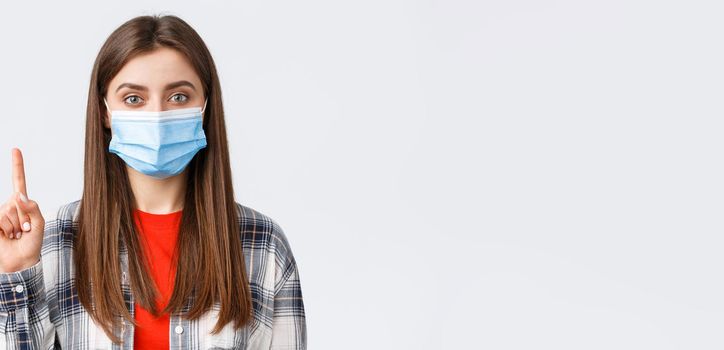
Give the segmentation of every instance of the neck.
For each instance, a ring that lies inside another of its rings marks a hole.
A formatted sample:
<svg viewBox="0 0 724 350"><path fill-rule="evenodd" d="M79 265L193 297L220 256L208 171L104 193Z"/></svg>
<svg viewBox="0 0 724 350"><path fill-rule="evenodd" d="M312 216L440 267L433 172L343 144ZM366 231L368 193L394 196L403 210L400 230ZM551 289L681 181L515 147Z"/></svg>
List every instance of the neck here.
<svg viewBox="0 0 724 350"><path fill-rule="evenodd" d="M177 175L162 179L152 177L139 172L129 166L126 166L129 180L136 202L136 208L147 213L160 214L166 214L182 210L184 203L186 187L186 181L187 173L186 169Z"/></svg>

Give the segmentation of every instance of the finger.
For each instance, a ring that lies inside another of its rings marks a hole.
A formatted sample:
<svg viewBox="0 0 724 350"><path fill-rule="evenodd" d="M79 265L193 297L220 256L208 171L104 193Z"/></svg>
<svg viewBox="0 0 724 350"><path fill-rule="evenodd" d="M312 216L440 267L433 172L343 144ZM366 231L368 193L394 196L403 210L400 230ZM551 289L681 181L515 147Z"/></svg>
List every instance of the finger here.
<svg viewBox="0 0 724 350"><path fill-rule="evenodd" d="M15 205L8 205L5 212L5 215L13 226L13 232L16 234L22 230L19 218L18 219L17 209Z"/></svg>
<svg viewBox="0 0 724 350"><path fill-rule="evenodd" d="M25 178L24 163L22 153L18 148L12 148L12 176L13 182L14 192L22 192L27 198L26 182Z"/></svg>
<svg viewBox="0 0 724 350"><path fill-rule="evenodd" d="M0 228L8 239L13 239L15 230L14 232L12 225L5 215L1 215L3 216L0 216Z"/></svg>
<svg viewBox="0 0 724 350"><path fill-rule="evenodd" d="M0 205L0 236L1 236L6 239L13 239L10 236L12 229L7 229L3 228L2 218L5 216L1 214L4 213L7 203L4 204ZM13 226L9 223L8 222L9 228Z"/></svg>
<svg viewBox="0 0 724 350"><path fill-rule="evenodd" d="M44 227L45 223L43 216L38 205L35 201L28 199L25 203L23 200L16 202L23 211L28 219L29 219L30 229Z"/></svg>
<svg viewBox="0 0 724 350"><path fill-rule="evenodd" d="M28 199L20 192L16 192L14 198L14 202L17 212L17 217L19 221L18 225L19 225L20 230L26 232L30 231L31 227L30 217L27 214L21 202L27 202Z"/></svg>
<svg viewBox="0 0 724 350"><path fill-rule="evenodd" d="M20 238L20 233L22 229L20 225L20 221L18 218L18 213L17 208L13 205L8 205L5 210L5 216L13 227L11 233L14 234L10 237L16 238Z"/></svg>

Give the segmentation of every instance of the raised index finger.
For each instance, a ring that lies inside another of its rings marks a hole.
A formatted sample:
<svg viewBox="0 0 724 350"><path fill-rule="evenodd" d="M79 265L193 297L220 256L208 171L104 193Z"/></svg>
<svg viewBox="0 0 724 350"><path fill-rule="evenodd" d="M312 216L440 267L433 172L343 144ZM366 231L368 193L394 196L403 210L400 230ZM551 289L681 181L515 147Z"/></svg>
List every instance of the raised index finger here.
<svg viewBox="0 0 724 350"><path fill-rule="evenodd" d="M17 148L12 148L12 173L13 185L14 191L19 191L27 197L25 176L23 159L21 151Z"/></svg>

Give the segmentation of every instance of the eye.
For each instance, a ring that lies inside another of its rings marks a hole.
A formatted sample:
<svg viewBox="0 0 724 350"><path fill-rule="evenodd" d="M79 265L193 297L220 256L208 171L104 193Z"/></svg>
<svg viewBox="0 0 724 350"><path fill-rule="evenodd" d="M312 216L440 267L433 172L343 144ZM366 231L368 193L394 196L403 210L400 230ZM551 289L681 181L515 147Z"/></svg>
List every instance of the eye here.
<svg viewBox="0 0 724 350"><path fill-rule="evenodd" d="M188 100L188 96L184 94L179 93L172 96L171 99L175 101L173 102L185 102ZM184 97L181 99L175 99L175 97Z"/></svg>
<svg viewBox="0 0 724 350"><path fill-rule="evenodd" d="M136 105L139 103L135 102L130 102L129 104L128 100L132 98L136 99L134 101L141 99L139 96L135 95L130 95L124 99L124 103L132 105Z"/></svg>

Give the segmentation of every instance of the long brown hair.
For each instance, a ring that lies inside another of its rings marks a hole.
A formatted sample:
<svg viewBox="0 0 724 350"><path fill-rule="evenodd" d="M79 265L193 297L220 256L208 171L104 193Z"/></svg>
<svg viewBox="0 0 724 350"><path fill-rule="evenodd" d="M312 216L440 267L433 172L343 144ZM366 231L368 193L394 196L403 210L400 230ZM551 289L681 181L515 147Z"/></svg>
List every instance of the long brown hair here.
<svg viewBox="0 0 724 350"><path fill-rule="evenodd" d="M181 310L191 296L194 305L183 316L188 319L197 319L216 302L220 302L219 318L212 332L216 334L229 322L234 322L234 328L240 328L252 319L253 308L243 254L233 188L220 85L215 65L207 47L195 30L183 20L173 15L138 16L125 22L111 34L101 48L94 64L89 88L86 123L83 196L80 204L78 232L74 237L74 263L78 296L81 303L114 343L123 341L115 334L120 316L137 325L126 306L122 292L120 251L122 246L127 247L130 283L135 302L155 315ZM142 249L132 216L135 202L123 160L108 151L111 133L102 123L106 110L102 99L112 78L118 73L126 62L137 54L150 52L159 47L173 48L184 54L190 61L203 84L208 102L203 123L208 145L199 151L188 165L187 187L175 255L176 273L173 293L167 306L161 311L157 310L155 302L158 291L146 266Z"/></svg>

